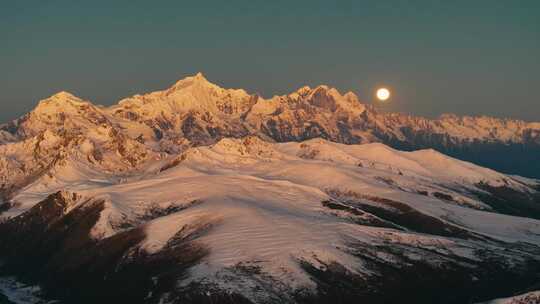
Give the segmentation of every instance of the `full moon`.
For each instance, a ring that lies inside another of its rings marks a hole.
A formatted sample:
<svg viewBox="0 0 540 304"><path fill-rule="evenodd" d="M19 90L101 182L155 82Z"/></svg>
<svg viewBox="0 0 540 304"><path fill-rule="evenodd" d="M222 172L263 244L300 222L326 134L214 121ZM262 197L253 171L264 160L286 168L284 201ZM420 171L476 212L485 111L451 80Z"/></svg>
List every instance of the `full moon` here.
<svg viewBox="0 0 540 304"><path fill-rule="evenodd" d="M386 101L390 96L390 91L388 89L384 88L379 88L376 93L377 98L382 101Z"/></svg>

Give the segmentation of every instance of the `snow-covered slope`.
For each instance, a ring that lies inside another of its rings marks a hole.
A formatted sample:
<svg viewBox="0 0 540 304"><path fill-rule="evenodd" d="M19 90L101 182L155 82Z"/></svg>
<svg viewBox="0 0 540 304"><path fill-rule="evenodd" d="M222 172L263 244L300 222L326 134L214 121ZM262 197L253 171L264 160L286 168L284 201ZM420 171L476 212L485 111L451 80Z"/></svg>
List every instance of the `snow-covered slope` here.
<svg viewBox="0 0 540 304"><path fill-rule="evenodd" d="M100 281L104 277L118 278L126 286L140 282L150 282L140 288L149 303L222 301L227 298L256 303L320 301L325 303L341 292L342 301L392 302L401 297L423 303L453 303L460 300L487 299L513 291L537 279L540 256L540 220L503 214L485 196L498 197L487 190L501 188L532 196L537 195L534 185L494 171L448 157L431 150L401 152L380 144L346 145L318 139L297 143L269 143L254 136L238 139L224 139L211 146L192 147L177 156L151 161L135 175L121 177L95 170L86 164L72 160L21 190L12 199L18 207L4 213L4 218L11 216L0 228L2 235L17 234L25 243L3 239L8 261L16 265L18 260L32 261L66 279L85 269L86 258L112 262L87 282L99 296L103 292L142 302L140 295L99 287L102 283L115 286L115 279ZM420 286L432 291L399 294L391 290L395 280L412 290ZM519 278L520 286L509 284L495 293L485 284L500 286L509 278ZM41 238L55 240L52 245L39 245ZM440 297L451 289L455 294L449 298ZM164 268L179 267L177 272L160 270ZM82 256L74 253L81 250L89 252ZM130 277L124 279L124 266ZM513 202L519 211L521 202Z"/></svg>

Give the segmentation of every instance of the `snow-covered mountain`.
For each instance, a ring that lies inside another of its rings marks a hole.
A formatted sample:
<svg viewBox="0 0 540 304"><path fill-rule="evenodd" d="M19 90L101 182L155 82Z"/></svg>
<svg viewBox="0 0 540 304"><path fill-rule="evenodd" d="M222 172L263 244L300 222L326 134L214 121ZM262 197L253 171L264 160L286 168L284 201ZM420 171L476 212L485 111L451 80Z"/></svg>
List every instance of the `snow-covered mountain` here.
<svg viewBox="0 0 540 304"><path fill-rule="evenodd" d="M530 290L540 281L540 181L503 173L451 157L432 149L407 150L427 146L458 151L523 147L522 155L531 155L539 145L539 124L497 119L447 116L434 120L376 112L351 93L342 94L327 86L305 87L292 94L265 99L242 90L222 89L199 74L182 80L169 89L124 99L113 107L99 107L63 91L43 101L30 113L0 128L0 274L15 275L21 281L41 285L46 297L70 303L122 302L141 303L395 303L401 301L419 303L462 303L479 302Z"/></svg>
<svg viewBox="0 0 540 304"><path fill-rule="evenodd" d="M239 89L224 89L209 82L201 73L179 81L171 87L165 90L123 99L116 105L108 108L95 106L68 93L61 92L43 101L28 115L0 127L0 141L3 145L31 140L48 131L64 137L91 136L101 137L88 139L93 143L103 142L103 132L112 132L114 136L137 141L153 151L171 153L177 153L187 146L212 144L223 138L254 135L276 142L299 141L319 137L342 143L382 142L395 148L409 150L432 148L452 156L505 172L540 178L540 123L529 123L521 121L486 117L458 117L454 115L446 115L434 120L400 114L379 113L370 106L361 103L354 93L341 94L335 89L322 85L315 88L304 87L293 93L266 99Z"/></svg>
<svg viewBox="0 0 540 304"><path fill-rule="evenodd" d="M4 223L0 224L1 248L5 271L42 284L51 296L70 301L97 301L96 297L115 297L135 303L235 302L254 303L356 302L383 303L404 299L418 303L458 303L507 295L537 282L540 268L540 221L531 218L540 215L538 181L509 176L443 155L433 150L402 152L381 144L346 145L318 139L301 142L270 143L257 137L225 138L213 145L188 148L180 154L153 160L130 175L119 177L82 158L67 158L53 170L16 192L11 198L12 207L3 213ZM512 212L530 217L504 215Z"/></svg>
<svg viewBox="0 0 540 304"><path fill-rule="evenodd" d="M400 114L379 113L372 107L361 103L356 95L350 91L343 95L335 89L322 85L315 88L304 87L290 94L266 99L256 95L250 95L243 90L226 90L208 82L201 73L180 81L169 89L123 100L115 110L115 115L145 123L159 135L166 134L168 138L177 138L178 134L196 144L208 144L225 137L241 137L248 134L268 137L278 142L297 141L320 137L336 142L349 143L382 142L395 148L411 150L425 148L433 148L450 155L510 173L540 177L540 123L529 123L521 121L486 117L458 117L454 115L444 115L434 120Z"/></svg>

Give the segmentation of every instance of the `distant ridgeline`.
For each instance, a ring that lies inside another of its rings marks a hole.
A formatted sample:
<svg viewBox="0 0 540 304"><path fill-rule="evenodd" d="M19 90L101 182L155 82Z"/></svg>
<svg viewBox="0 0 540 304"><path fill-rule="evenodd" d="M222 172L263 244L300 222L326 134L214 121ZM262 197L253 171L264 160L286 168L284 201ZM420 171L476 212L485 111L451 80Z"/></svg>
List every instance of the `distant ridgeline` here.
<svg viewBox="0 0 540 304"><path fill-rule="evenodd" d="M84 153L90 153L88 157L98 163L113 148L126 166L135 166L156 153L176 153L188 147L211 144L223 138L256 135L266 140L279 142L298 141L319 137L341 143L351 144L356 143L381 142L398 149L409 150L432 148L449 155L507 173L540 178L540 123L485 117L459 117L446 114L434 120L393 113L378 113L368 105L362 104L354 93L341 94L335 89L322 85L315 88L304 87L290 94L265 99L257 95L252 95L241 89L224 89L208 81L201 73L181 80L168 89L126 98L111 107L96 106L64 91L42 101L33 111L21 118L0 127L0 146L11 151L16 161L4 159L0 161L0 171L17 173L10 177L28 182L37 171L45 169L61 150L58 146L82 145ZM23 146L30 149L32 154L30 158L22 158L14 151ZM14 182L3 181L5 188ZM108 143L98 147L99 143Z"/></svg>

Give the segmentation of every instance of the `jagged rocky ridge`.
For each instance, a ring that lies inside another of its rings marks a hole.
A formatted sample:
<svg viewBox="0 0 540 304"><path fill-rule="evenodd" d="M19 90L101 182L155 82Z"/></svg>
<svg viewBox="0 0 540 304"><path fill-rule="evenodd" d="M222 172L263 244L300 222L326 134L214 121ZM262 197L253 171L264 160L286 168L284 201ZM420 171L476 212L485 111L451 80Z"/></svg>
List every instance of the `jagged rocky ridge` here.
<svg viewBox="0 0 540 304"><path fill-rule="evenodd" d="M449 155L501 171L531 177L540 177L540 123L527 123L522 121L481 117L460 117L446 115L434 120L398 114L379 113L369 106L361 103L352 92L342 95L335 89L324 86L314 88L304 87L293 93L268 99L249 94L243 90L224 89L207 81L201 73L179 81L169 89L127 98L108 108L95 106L66 92L59 93L41 102L35 110L21 118L0 127L0 153L6 157L0 159L1 186L4 194L12 188L24 185L72 152L68 146L80 146L89 159L113 170L121 163L124 171L162 153L177 153L186 147L211 144L223 138L256 135L266 140L279 142L298 141L319 137L346 144L380 142L402 150L432 148ZM114 166L107 160L114 158Z"/></svg>

